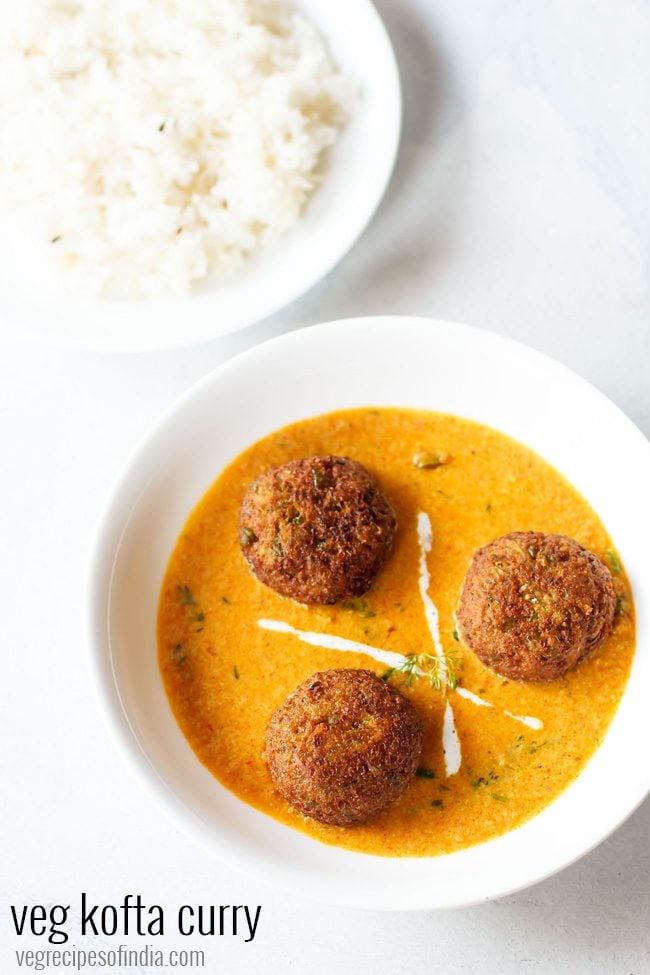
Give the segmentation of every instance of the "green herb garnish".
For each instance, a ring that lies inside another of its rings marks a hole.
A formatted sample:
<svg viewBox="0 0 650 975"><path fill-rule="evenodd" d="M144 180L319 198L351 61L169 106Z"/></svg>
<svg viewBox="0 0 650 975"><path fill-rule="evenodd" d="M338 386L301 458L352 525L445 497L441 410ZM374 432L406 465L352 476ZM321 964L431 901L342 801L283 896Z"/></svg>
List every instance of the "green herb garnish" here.
<svg viewBox="0 0 650 975"><path fill-rule="evenodd" d="M472 787L476 789L485 787L495 782L500 777L491 770L487 775L487 777L482 776L472 779L470 783Z"/></svg>
<svg viewBox="0 0 650 975"><path fill-rule="evenodd" d="M189 606L194 605L194 598L192 593L190 589L187 585L179 585L177 589L181 603L184 605Z"/></svg>
<svg viewBox="0 0 650 975"><path fill-rule="evenodd" d="M532 741L529 746L528 749L529 754L536 754L537 751L545 746L546 742L540 743L536 741Z"/></svg>
<svg viewBox="0 0 650 975"><path fill-rule="evenodd" d="M366 618L372 618L376 616L376 612L369 608L368 603L364 600L354 600L341 603L342 608L354 611Z"/></svg>
<svg viewBox="0 0 650 975"><path fill-rule="evenodd" d="M503 795L504 794L494 792L490 792L490 796L496 801L504 803L509 801L507 796Z"/></svg>
<svg viewBox="0 0 650 975"><path fill-rule="evenodd" d="M196 610L190 617L191 620L198 623L204 622L205 618L205 614L197 604L194 597L193 593L187 585L177 586L177 590L181 604L187 607L192 607ZM203 628L199 627L194 632L201 632Z"/></svg>
<svg viewBox="0 0 650 975"><path fill-rule="evenodd" d="M404 675L404 682L407 687L411 687L415 678L426 677L434 690L440 691L446 682L452 690L457 686L459 679L458 671L462 663L460 658L451 654L445 654L441 657L424 652L419 654L411 654L404 657L403 662L385 672L381 678L387 681L399 673Z"/></svg>
<svg viewBox="0 0 650 975"><path fill-rule="evenodd" d="M240 679L240 675L238 669L236 665L234 665L232 670L234 678L238 681Z"/></svg>
<svg viewBox="0 0 650 975"><path fill-rule="evenodd" d="M612 550L607 552L607 557L614 572L620 574L622 570L621 564L617 556Z"/></svg>
<svg viewBox="0 0 650 975"><path fill-rule="evenodd" d="M421 766L416 769L415 776L428 779L435 779L435 773L433 769L426 767Z"/></svg>
<svg viewBox="0 0 650 975"><path fill-rule="evenodd" d="M443 801L440 799L433 799L431 803L431 807L442 808L443 806Z"/></svg>

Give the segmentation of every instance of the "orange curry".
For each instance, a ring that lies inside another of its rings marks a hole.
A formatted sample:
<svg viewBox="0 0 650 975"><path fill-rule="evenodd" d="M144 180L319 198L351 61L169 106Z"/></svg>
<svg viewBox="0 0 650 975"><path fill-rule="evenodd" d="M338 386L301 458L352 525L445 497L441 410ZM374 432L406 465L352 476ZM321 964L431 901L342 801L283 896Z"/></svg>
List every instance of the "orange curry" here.
<svg viewBox="0 0 650 975"><path fill-rule="evenodd" d="M532 451L493 429L449 415L393 408L347 410L306 420L279 430L247 449L220 475L190 515L173 551L162 587L158 623L159 664L173 714L197 757L222 784L255 808L322 841L358 851L389 856L427 856L447 853L500 835L535 815L575 779L604 737L624 689L634 653L633 604L622 567L599 517L565 479ZM401 798L371 822L350 827L326 826L302 816L275 793L262 757L266 726L271 714L297 685L318 670L345 667L368 668L383 676L388 667L364 653L334 650L305 644L295 634L263 630L257 621L270 618L303 631L341 637L402 655L433 651L418 585L419 554L417 520L420 511L430 516L434 542L427 560L431 597L439 612L440 638L458 673L458 687L493 705L487 708L451 689L436 691L428 680L397 672L390 678L412 699L426 727L420 771ZM603 557L611 569L619 599L614 633L598 651L563 679L540 685L511 683L488 671L458 639L454 619L461 583L474 550L502 534L530 529L568 535ZM350 455L374 473L395 509L399 522L393 554L364 598L332 606L306 607L279 596L256 580L241 554L238 537L238 508L248 484L266 468L312 454ZM452 707L462 757L459 772L447 776L442 745L442 720L447 701ZM433 469L415 467L413 455L432 451L449 455L445 463ZM532 716L534 728L511 716Z"/></svg>

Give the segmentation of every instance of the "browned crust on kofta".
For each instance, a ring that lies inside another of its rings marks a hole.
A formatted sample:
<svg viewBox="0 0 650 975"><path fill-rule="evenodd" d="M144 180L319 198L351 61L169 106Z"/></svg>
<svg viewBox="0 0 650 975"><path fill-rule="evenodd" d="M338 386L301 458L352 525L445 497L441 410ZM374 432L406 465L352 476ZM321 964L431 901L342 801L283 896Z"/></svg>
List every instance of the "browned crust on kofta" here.
<svg viewBox="0 0 650 975"><path fill-rule="evenodd" d="M412 703L394 687L381 680L371 670L337 669L317 673L301 684L272 716L267 729L265 756L271 777L278 792L300 812L324 823L341 826L365 822L404 793L416 770L423 743L423 725Z"/></svg>
<svg viewBox="0 0 650 975"><path fill-rule="evenodd" d="M503 677L517 681L536 682L553 680L563 675L598 647L612 632L616 608L616 596L610 572L596 555L566 536L529 531L511 533L495 540L475 553L464 581L456 617L461 637L485 665Z"/></svg>
<svg viewBox="0 0 650 975"><path fill-rule="evenodd" d="M356 461L338 456L311 456L265 471L249 487L241 505L239 526L242 551L258 579L279 593L306 604L329 604L365 594L390 553L396 526L395 514L374 477Z"/></svg>

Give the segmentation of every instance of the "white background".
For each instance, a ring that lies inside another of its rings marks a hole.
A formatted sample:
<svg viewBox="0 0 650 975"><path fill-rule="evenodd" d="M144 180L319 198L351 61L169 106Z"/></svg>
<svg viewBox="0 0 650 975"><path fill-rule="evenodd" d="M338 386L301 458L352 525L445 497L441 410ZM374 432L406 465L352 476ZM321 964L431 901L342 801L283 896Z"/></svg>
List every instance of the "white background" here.
<svg viewBox="0 0 650 975"><path fill-rule="evenodd" d="M172 912L182 903L264 905L256 938L185 939L208 953L208 972L391 973L409 968L411 972L550 973L633 975L650 972L650 802L643 806L613 837L581 862L541 885L498 902L454 912L394 915L345 911L298 901L224 869L164 820L132 780L112 746L91 690L81 632L82 582L90 538L108 489L130 449L164 407L199 376L238 351L289 328L356 314L409 313L462 320L518 338L558 358L597 385L650 434L650 299L648 285L650 246L650 8L641 0L463 0L380 0L379 5L397 49L405 97L405 128L397 172L377 218L345 262L306 297L273 319L237 335L190 351L125 357L46 349L3 335L0 344L2 679L2 884L0 972L14 972L10 904L77 903L82 889L103 905L134 892ZM616 444L603 443L603 464L616 464ZM639 742L639 762L647 761L647 742Z"/></svg>

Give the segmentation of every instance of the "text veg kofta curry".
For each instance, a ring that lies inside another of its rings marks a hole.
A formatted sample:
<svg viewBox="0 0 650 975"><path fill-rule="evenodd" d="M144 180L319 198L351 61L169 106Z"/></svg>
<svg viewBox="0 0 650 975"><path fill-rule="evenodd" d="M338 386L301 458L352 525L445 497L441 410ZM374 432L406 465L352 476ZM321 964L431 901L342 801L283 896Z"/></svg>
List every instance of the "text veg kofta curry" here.
<svg viewBox="0 0 650 975"><path fill-rule="evenodd" d="M577 776L604 736L626 684L634 649L633 603L623 567L603 526L583 498L554 470L530 450L488 427L446 415L399 409L363 409L329 414L285 427L246 450L219 477L189 517L170 560L161 594L158 628L160 668L172 709L195 754L226 787L260 810L320 840L360 851L392 856L441 854L498 836L539 812Z"/></svg>

